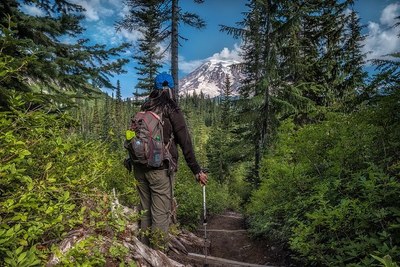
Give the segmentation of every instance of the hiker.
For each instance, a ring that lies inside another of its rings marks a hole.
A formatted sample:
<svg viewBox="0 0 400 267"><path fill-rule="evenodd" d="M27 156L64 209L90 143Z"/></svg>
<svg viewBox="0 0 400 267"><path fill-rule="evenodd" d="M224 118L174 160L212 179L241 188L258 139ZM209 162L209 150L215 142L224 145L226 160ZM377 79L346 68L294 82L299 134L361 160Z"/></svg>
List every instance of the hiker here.
<svg viewBox="0 0 400 267"><path fill-rule="evenodd" d="M156 239L151 241L146 234L142 239L143 243L155 246L154 242L161 242L165 246L168 241L168 231L170 224L173 195L174 177L177 170L178 154L177 144L181 148L187 164L201 185L206 185L208 179L207 175L201 168L196 160L190 135L182 112L176 103L173 90L175 85L171 76L164 72L156 76L155 80L154 89L150 94L148 100L142 105L141 110L145 112L149 110L161 115L163 125L162 127L164 143L170 152L171 160L164 160L163 165L157 168L138 163L133 163L134 175L138 182L137 188L140 196L141 210L145 212L141 220L141 228L143 232L150 228L151 233L151 237Z"/></svg>

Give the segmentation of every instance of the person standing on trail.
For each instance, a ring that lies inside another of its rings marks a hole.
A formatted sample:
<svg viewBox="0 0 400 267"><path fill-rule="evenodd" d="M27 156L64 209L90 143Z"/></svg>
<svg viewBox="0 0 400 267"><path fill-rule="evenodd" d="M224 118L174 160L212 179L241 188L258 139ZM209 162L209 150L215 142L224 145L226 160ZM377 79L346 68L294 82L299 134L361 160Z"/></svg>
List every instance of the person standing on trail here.
<svg viewBox="0 0 400 267"><path fill-rule="evenodd" d="M174 176L177 170L178 154L177 144L179 145L188 166L202 186L207 184L207 174L203 172L196 159L191 139L185 119L181 110L176 103L173 92L174 84L172 76L164 72L156 76L155 80L154 89L150 94L148 99L141 107L141 111L152 111L160 116L162 122L163 140L165 147L170 151L171 160L165 160L161 167L156 168L138 163L133 163L134 175L138 182L137 188L139 193L141 206L140 208L144 213L140 225L142 231L151 230L150 239L146 234L142 239L143 243L155 246L153 237L157 243L161 241L162 246L167 245L168 239L168 232L171 220L173 197Z"/></svg>

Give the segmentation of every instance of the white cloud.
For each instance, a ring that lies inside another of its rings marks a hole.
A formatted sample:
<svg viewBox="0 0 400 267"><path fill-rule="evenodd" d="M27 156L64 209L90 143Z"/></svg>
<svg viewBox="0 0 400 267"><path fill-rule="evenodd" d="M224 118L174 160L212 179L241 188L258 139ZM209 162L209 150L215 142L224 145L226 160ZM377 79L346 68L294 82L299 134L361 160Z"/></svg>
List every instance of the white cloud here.
<svg viewBox="0 0 400 267"><path fill-rule="evenodd" d="M33 16L37 16L42 17L40 16L45 16L45 12L41 9L34 5L28 5L24 4L21 6L21 10L26 13Z"/></svg>
<svg viewBox="0 0 400 267"><path fill-rule="evenodd" d="M91 0L73 0L70 2L72 2L81 6L85 9L84 13L86 20L91 21L97 21L101 19L102 20L106 17L110 17L114 14L114 10L112 8L108 8L109 4L109 3L113 3L113 1Z"/></svg>
<svg viewBox="0 0 400 267"><path fill-rule="evenodd" d="M141 35L141 33L137 31L130 32L125 29L121 29L121 30L117 32L114 26L106 25L103 21L99 21L99 22L95 24L93 33L91 34L91 38L89 38L97 43L98 43L114 45L118 45L124 42L127 42L133 44Z"/></svg>
<svg viewBox="0 0 400 267"><path fill-rule="evenodd" d="M139 31L133 31L131 32L125 29L121 29L120 31L115 34L119 35L120 34L123 40L127 41L128 42L133 43L137 41L142 35Z"/></svg>
<svg viewBox="0 0 400 267"><path fill-rule="evenodd" d="M240 49L239 45L235 44L233 49L231 50L228 49L230 48L224 47L221 52L213 54L214 55L206 60L209 60L213 59L218 60L230 60L239 61L241 60L240 55L239 56L241 50Z"/></svg>
<svg viewBox="0 0 400 267"><path fill-rule="evenodd" d="M198 67L204 63L204 62L214 60L237 61L241 61L240 52L241 50L239 45L235 44L233 49L231 51L229 48L225 47L219 52L212 55L211 57L203 59L192 60L188 61L183 58L184 57L180 58L179 67L180 71L184 73L189 73L193 71Z"/></svg>
<svg viewBox="0 0 400 267"><path fill-rule="evenodd" d="M130 7L126 6L128 5L123 5L122 10L121 8L118 14L118 16L122 18L129 14L130 10Z"/></svg>
<svg viewBox="0 0 400 267"><path fill-rule="evenodd" d="M122 0L71 0L71 3L77 4L83 7L85 10L83 13L87 21L95 21L104 20L104 18L108 18L113 16L115 14L120 14L125 6ZM37 16L45 16L45 12L39 8L35 5L21 4L21 10L26 13L30 15Z"/></svg>
<svg viewBox="0 0 400 267"><path fill-rule="evenodd" d="M108 2L115 7L120 8L121 8L122 4L123 6L123 1L121 0L109 0L106 2Z"/></svg>
<svg viewBox="0 0 400 267"><path fill-rule="evenodd" d="M367 36L363 43L363 52L367 54L367 60L380 58L388 54L393 53L398 51L400 46L400 40L397 35L399 29L392 27L395 22L394 18L400 15L400 4L396 3L397 4L390 4L382 11L380 19L380 23L370 21L368 24L368 31Z"/></svg>
<svg viewBox="0 0 400 267"><path fill-rule="evenodd" d="M395 18L400 15L399 14L400 7L400 3L395 3L388 5L382 12L380 19L381 24L389 26L393 26L395 23Z"/></svg>
<svg viewBox="0 0 400 267"><path fill-rule="evenodd" d="M116 31L113 26L105 25L104 22L100 21L99 23L95 24L93 33L91 34L91 38L89 38L97 43L111 43L111 41L114 37L115 39Z"/></svg>

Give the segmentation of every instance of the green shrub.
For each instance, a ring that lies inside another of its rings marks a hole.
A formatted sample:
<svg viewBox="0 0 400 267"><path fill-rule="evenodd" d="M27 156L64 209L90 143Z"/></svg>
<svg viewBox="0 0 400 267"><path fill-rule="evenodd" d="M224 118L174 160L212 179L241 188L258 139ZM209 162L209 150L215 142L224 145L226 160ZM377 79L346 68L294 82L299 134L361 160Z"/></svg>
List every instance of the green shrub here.
<svg viewBox="0 0 400 267"><path fill-rule="evenodd" d="M95 141L85 141L80 137L69 132L74 123L66 114L47 114L39 110L25 112L18 108L24 106L23 101L17 96L13 101L18 105L13 111L0 113L0 199L0 259L12 266L24 266L43 265L51 252L51 245L62 240L69 231L78 227L91 228L95 231L101 232L110 227L117 232L121 230L120 223L111 218L111 199L108 193L115 186L118 192L124 196L125 203L131 205L137 202L137 196L134 190L135 186L133 178L127 174L121 163L121 157L110 151L106 144Z"/></svg>
<svg viewBox="0 0 400 267"><path fill-rule="evenodd" d="M198 182L196 182L195 177L187 166L182 153L178 161L179 168L175 180L175 194L178 204L177 213L179 223L185 228L196 229L203 220L203 193L202 188ZM231 195L227 184L222 184L217 181L216 174L209 173L209 181L206 188L207 202L207 211L210 215L220 213L227 209L236 209L239 205L239 197ZM198 114L187 120L193 141L196 157L202 168L207 166L207 154L206 152L207 142L210 135L210 128L205 126L201 119L202 115ZM194 126L192 129L190 126Z"/></svg>
<svg viewBox="0 0 400 267"><path fill-rule="evenodd" d="M365 266L373 264L372 254L382 257L389 254L395 262L400 260L400 204L399 161L398 152L400 148L398 110L393 98L388 98L375 106L362 108L356 113L350 115L327 113L325 121L299 128L289 120L283 123L279 130L278 139L272 152L264 158L261 170L262 183L260 187L253 195L247 209L253 233L271 238L290 248L302 264L330 266ZM394 105L389 111L387 100Z"/></svg>
<svg viewBox="0 0 400 267"><path fill-rule="evenodd" d="M237 198L238 206L233 208L237 210L241 210L243 205L248 202L249 198L250 198L253 187L250 182L246 180L247 171L251 168L252 164L251 162L243 162L237 164L232 167L231 176L227 185L229 189L229 194L233 197Z"/></svg>
<svg viewBox="0 0 400 267"><path fill-rule="evenodd" d="M179 165L179 170L175 182L175 194L178 204L177 212L179 221L184 228L195 229L203 221L203 193L202 188L196 180L190 170L182 159ZM235 209L238 207L239 199L237 196L233 197L230 194L227 185L222 185L215 180L211 174L209 174L209 181L206 187L206 191L207 213L211 215L220 213L227 209Z"/></svg>

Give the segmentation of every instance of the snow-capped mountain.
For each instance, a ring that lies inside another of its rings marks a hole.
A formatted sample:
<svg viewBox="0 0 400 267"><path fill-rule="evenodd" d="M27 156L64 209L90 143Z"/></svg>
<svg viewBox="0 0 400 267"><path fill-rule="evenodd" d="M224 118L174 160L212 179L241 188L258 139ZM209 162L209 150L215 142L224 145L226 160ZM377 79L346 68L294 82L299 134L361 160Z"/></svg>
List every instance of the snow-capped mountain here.
<svg viewBox="0 0 400 267"><path fill-rule="evenodd" d="M226 76L229 75L231 85L233 92L233 96L238 94L237 90L240 84L239 81L241 76L237 68L232 68L231 66L240 62L232 60L217 60L213 59L206 62L185 77L179 81L180 93L178 93L182 96L187 95L192 95L195 91L197 95L201 93L200 92L211 97L215 97L221 95L221 90L224 88L226 80Z"/></svg>

